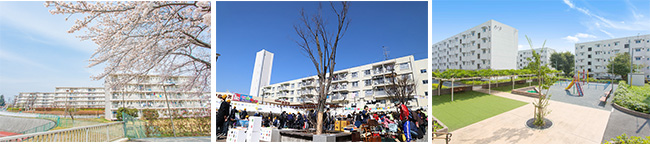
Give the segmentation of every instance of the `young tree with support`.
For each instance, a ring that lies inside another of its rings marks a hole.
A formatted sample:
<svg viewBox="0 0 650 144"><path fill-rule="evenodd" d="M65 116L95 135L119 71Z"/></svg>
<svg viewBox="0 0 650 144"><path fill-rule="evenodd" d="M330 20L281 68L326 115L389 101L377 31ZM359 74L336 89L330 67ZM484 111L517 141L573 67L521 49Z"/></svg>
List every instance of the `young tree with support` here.
<svg viewBox="0 0 650 144"><path fill-rule="evenodd" d="M546 125L546 118L545 120L546 115L550 114L550 112L547 108L549 104L550 96L552 96L548 94L550 86L557 81L557 77L554 76L554 71L549 68L547 64L541 64L540 55L536 53L533 47L532 40L526 36L529 44L532 50L533 57L527 59L532 62L526 67L536 74L538 82L537 89L539 90L538 94L538 98L537 102L533 102L534 108L535 106L534 113L534 118L533 124L538 127L542 127ZM541 48L544 48L546 42L545 40ZM544 89L547 90L545 94L542 94Z"/></svg>

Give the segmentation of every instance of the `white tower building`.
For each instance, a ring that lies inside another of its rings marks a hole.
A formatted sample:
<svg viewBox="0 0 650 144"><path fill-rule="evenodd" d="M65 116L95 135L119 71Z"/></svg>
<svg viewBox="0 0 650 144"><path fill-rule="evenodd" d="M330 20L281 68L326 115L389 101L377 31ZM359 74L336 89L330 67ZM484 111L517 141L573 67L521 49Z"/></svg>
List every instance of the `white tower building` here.
<svg viewBox="0 0 650 144"><path fill-rule="evenodd" d="M273 58L274 54L270 52L263 49L263 50L257 52L255 62L251 84L249 95L255 96L259 96L259 92L260 88L269 85L270 81L271 71L273 62Z"/></svg>

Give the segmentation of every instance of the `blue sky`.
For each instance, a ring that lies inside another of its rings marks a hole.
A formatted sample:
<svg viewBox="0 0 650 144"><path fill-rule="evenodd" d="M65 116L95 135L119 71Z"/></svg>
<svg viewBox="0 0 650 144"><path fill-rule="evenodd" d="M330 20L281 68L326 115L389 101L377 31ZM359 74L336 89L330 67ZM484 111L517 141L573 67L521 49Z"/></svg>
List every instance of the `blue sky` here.
<svg viewBox="0 0 650 144"><path fill-rule="evenodd" d="M102 86L103 80L96 81L92 81L90 76L98 73L104 69L100 67L87 68L89 58L97 47L92 41L82 41L75 37L78 33L70 34L66 32L73 24L74 20L79 16L73 16L67 21L64 20L67 15L53 15L48 12L49 8L44 7L43 2L8 2L2 1L0 4L0 93L6 96L12 97L20 92L53 92L57 86Z"/></svg>
<svg viewBox="0 0 650 144"><path fill-rule="evenodd" d="M299 47L294 41L297 37L293 29L293 25L298 23L299 9L304 8L309 12L314 12L319 2L216 2L216 51L221 54L216 64L216 91L223 92L228 91L248 94L250 86L255 56L256 52L265 49L275 54L274 58L270 84L315 75L315 69L312 63L301 52ZM415 59L424 59L428 57L428 12L427 1L423 2L351 2L349 16L351 23L347 33L341 41L338 51L336 69L344 69L384 60L382 46L387 46L391 58L414 55Z"/></svg>
<svg viewBox="0 0 650 144"><path fill-rule="evenodd" d="M530 49L526 40L525 35L531 38L535 47L541 47L543 41L547 40L546 46L561 51L574 51L575 43L601 40L622 37L650 34L650 1L645 0L631 1L626 0L614 1L555 0L539 0L535 1L509 0L485 1L461 0L446 0L442 1L434 0L432 4L432 41L435 43L492 19L513 27L519 30L519 41L520 49Z"/></svg>

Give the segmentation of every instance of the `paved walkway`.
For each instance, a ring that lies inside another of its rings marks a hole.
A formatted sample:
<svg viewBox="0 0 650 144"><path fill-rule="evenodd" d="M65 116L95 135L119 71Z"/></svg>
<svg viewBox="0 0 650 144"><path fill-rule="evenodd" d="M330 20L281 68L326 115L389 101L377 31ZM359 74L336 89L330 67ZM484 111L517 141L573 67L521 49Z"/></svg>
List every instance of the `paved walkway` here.
<svg viewBox="0 0 650 144"><path fill-rule="evenodd" d="M528 104L523 106L465 127L454 131L451 143L582 143L600 143L608 121L609 115L609 111L570 104L551 100L548 107L551 112L547 117L553 121L553 127L543 130L535 130L527 127L524 122L533 117L534 108L532 104ZM537 99L503 92L492 91L493 95L509 98L531 103ZM475 90L477 91L487 93L487 90ZM433 143L441 143L438 140Z"/></svg>
<svg viewBox="0 0 650 144"><path fill-rule="evenodd" d="M621 135L625 133L629 136L650 136L650 119L647 119L638 117L624 113L614 108L611 113L609 118L609 122L607 125L603 138L603 142L606 140L612 140L610 139Z"/></svg>
<svg viewBox="0 0 650 144"><path fill-rule="evenodd" d="M205 136L207 137L172 137L154 138L142 138L132 139L128 141L137 142L209 142L211 141L211 137L209 136Z"/></svg>

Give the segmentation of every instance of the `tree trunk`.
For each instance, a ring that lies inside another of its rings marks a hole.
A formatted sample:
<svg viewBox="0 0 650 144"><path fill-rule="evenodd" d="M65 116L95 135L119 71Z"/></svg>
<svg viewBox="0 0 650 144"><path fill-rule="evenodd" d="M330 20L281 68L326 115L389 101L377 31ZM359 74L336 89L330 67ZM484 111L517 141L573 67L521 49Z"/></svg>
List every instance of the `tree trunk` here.
<svg viewBox="0 0 650 144"><path fill-rule="evenodd" d="M316 134L319 135L323 133L323 112L321 111L320 110L317 114L317 121L316 130Z"/></svg>

